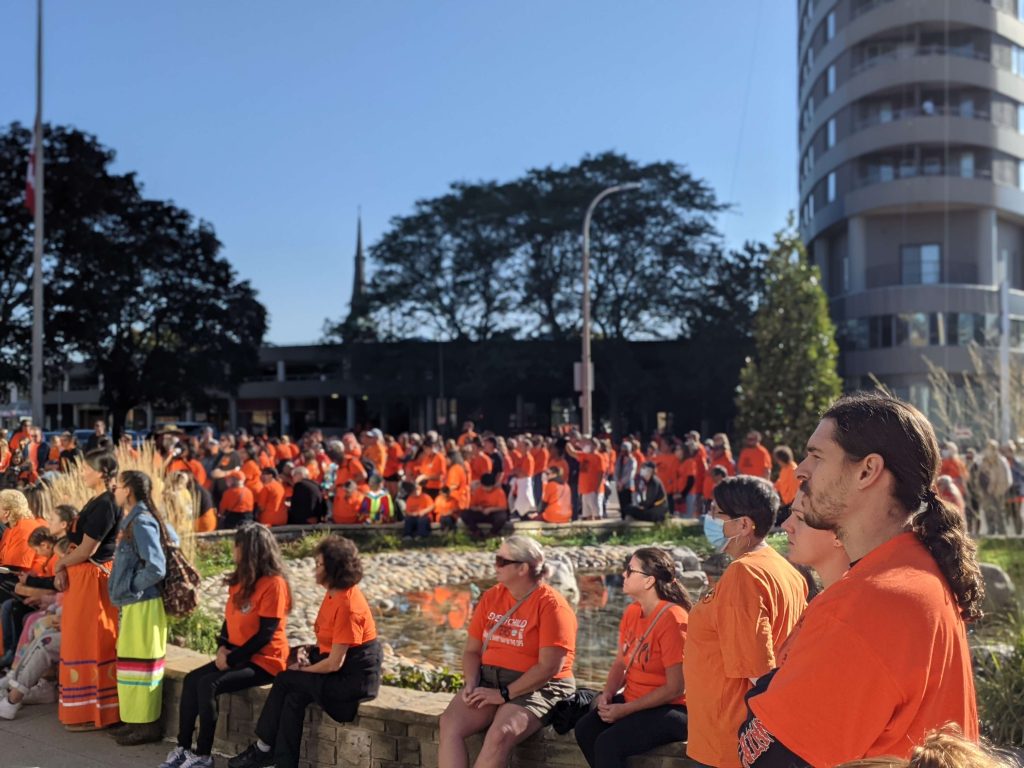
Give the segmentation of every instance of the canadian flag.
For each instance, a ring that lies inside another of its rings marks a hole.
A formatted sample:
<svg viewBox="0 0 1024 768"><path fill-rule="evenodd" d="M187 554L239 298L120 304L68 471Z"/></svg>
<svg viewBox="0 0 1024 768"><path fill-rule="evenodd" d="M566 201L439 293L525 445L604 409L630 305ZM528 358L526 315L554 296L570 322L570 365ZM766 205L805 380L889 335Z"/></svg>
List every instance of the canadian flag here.
<svg viewBox="0 0 1024 768"><path fill-rule="evenodd" d="M26 179L26 187L25 202L26 206L30 212L35 213L35 191L34 187L35 173L35 154L33 150L29 156Z"/></svg>

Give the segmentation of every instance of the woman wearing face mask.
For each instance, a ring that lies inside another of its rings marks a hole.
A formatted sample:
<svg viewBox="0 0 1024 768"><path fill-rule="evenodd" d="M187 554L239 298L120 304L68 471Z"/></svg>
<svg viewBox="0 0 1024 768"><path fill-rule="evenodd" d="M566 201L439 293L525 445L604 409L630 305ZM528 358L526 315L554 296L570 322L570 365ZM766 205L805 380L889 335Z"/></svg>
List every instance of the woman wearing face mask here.
<svg viewBox="0 0 1024 768"><path fill-rule="evenodd" d="M689 725L688 757L707 765L723 768L739 768L737 731L746 718L745 694L751 689L755 680L777 666L777 654L806 607L807 583L801 574L764 542L779 509L779 497L768 480L747 476L723 479L715 488L713 504L704 527L712 541L734 559L713 588L690 611L684 668Z"/></svg>

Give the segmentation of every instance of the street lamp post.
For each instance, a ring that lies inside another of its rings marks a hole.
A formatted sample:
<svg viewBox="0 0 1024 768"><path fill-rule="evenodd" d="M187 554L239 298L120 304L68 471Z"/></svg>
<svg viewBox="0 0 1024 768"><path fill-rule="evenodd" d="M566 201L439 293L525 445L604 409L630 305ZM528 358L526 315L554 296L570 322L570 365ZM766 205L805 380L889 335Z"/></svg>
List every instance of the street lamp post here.
<svg viewBox="0 0 1024 768"><path fill-rule="evenodd" d="M582 396L582 432L587 435L592 434L593 421L592 408L591 345L590 297L589 276L589 260L590 242L589 233L592 216L597 205L605 198L618 192L641 188L640 182L630 182L609 187L600 192L591 202L585 214L583 226L583 250L582 269L583 291L582 309L583 317L582 340L582 359L580 377Z"/></svg>

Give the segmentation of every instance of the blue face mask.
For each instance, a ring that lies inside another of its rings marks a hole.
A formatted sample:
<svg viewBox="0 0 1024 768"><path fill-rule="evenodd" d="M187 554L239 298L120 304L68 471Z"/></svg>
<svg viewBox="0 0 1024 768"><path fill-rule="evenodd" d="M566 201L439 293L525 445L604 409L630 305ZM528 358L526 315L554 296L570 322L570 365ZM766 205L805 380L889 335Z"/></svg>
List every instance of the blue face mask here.
<svg viewBox="0 0 1024 768"><path fill-rule="evenodd" d="M722 551L728 542L728 538L724 532L724 522L715 518L710 514L704 514L703 529L704 534L713 547L718 551Z"/></svg>

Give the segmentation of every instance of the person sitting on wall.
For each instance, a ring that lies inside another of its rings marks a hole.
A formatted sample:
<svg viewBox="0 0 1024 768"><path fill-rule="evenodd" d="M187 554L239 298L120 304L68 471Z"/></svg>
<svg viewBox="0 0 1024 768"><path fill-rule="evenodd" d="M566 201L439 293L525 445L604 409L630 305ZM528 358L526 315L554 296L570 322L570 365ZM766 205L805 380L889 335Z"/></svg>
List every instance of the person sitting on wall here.
<svg viewBox="0 0 1024 768"><path fill-rule="evenodd" d="M663 522L668 512L668 496L664 485L656 473L656 466L654 462L648 461L642 464L634 496L634 503L622 511L623 518L630 518L638 520L658 523Z"/></svg>
<svg viewBox="0 0 1024 768"><path fill-rule="evenodd" d="M406 494L405 505L405 513L403 533L404 538L426 537L430 536L432 514L434 510L434 501L425 491L423 486L418 483L402 482L403 490Z"/></svg>
<svg viewBox="0 0 1024 768"><path fill-rule="evenodd" d="M463 512L461 518L469 530L472 538L484 538L485 534L480 529L480 525L486 521L490 523L491 527L490 535L498 536L508 521L509 513L508 509L507 498L503 490L497 486L497 481L494 473L489 473L482 476L480 486L473 490L470 503L470 508Z"/></svg>
<svg viewBox="0 0 1024 768"><path fill-rule="evenodd" d="M235 529L247 522L252 522L255 503L252 492L244 485L240 472L232 472L224 477L226 488L223 494L218 508L219 512L221 529Z"/></svg>
<svg viewBox="0 0 1024 768"><path fill-rule="evenodd" d="M310 478L309 470L303 466L297 466L290 472L293 481L291 503L289 508L288 523L293 525L298 524L316 524L324 519L326 510L326 504L323 498L319 485Z"/></svg>
<svg viewBox="0 0 1024 768"><path fill-rule="evenodd" d="M359 518L360 522L371 524L388 524L394 522L395 516L395 505L394 500L385 486L385 479L376 474L369 477L368 484L368 489L363 498L359 512Z"/></svg>
<svg viewBox="0 0 1024 768"><path fill-rule="evenodd" d="M565 481L561 467L552 465L544 473L545 480L542 493L542 511L540 517L544 522L557 524L571 522L572 516L572 503L571 490Z"/></svg>

